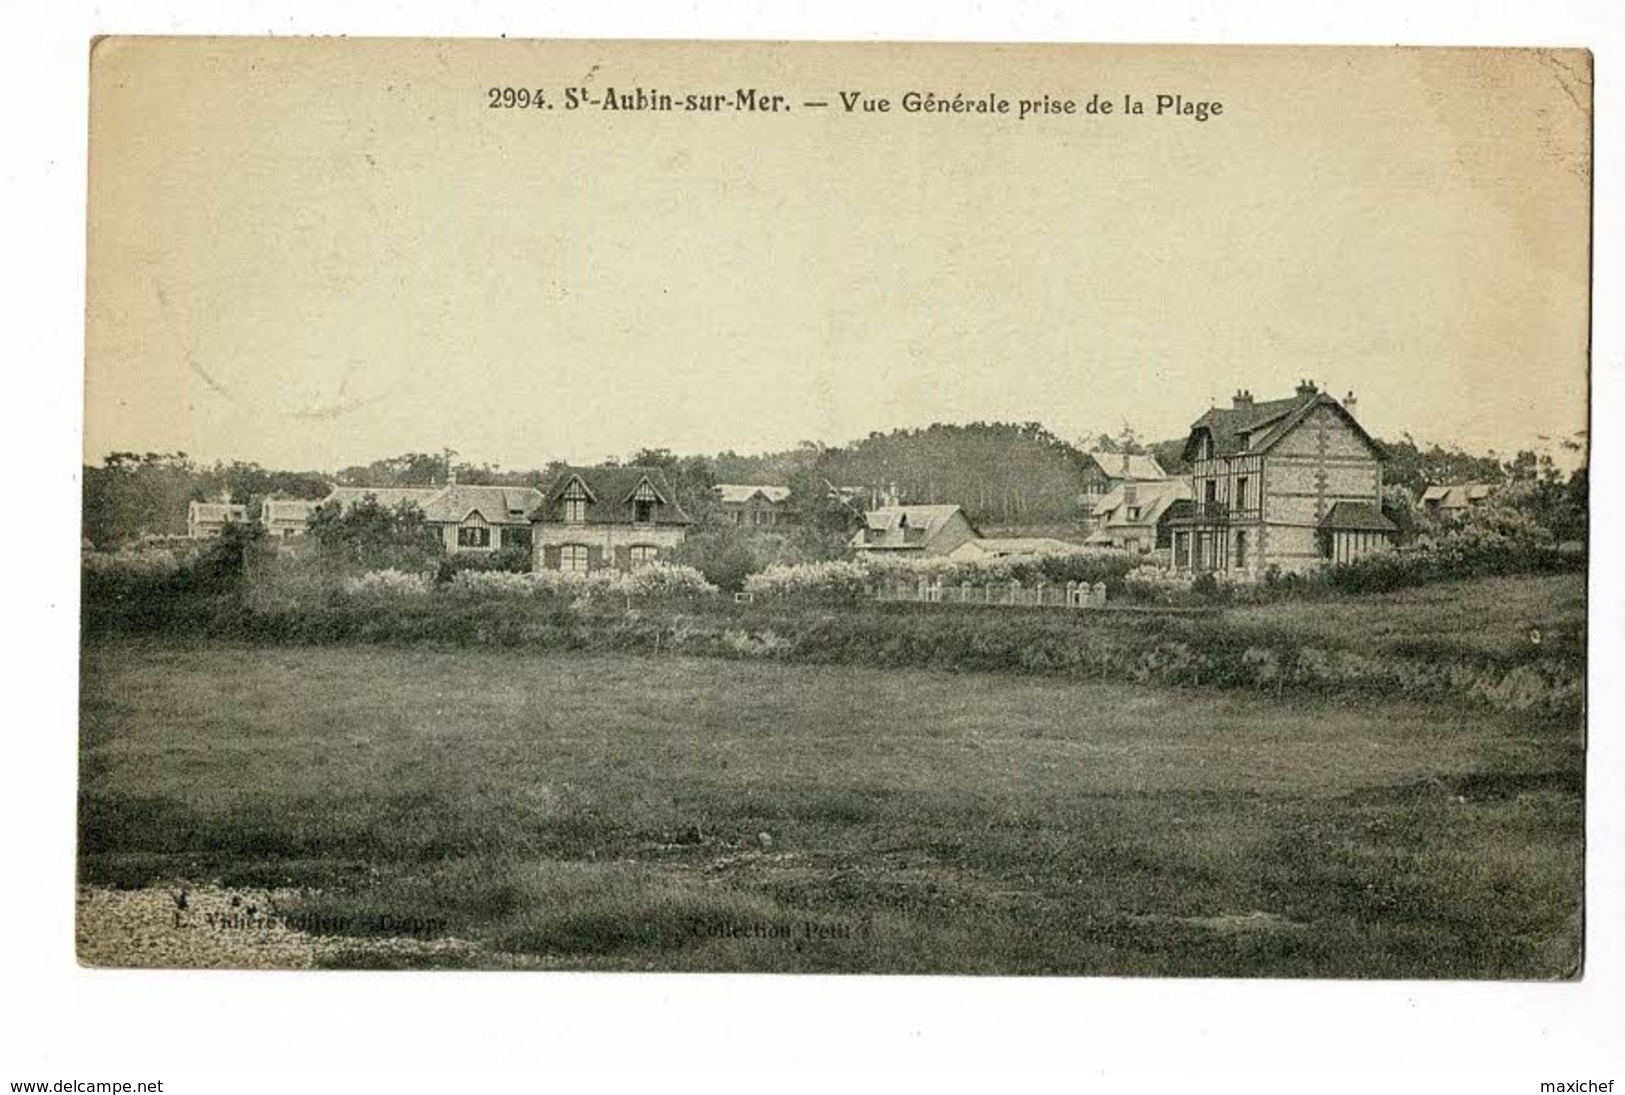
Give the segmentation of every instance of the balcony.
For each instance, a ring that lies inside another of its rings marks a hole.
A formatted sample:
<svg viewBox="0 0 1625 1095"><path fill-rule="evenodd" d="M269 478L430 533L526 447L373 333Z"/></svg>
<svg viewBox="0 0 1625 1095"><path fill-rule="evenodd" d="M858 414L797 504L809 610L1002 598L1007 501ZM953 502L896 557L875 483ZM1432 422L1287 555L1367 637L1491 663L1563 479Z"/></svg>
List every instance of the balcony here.
<svg viewBox="0 0 1625 1095"><path fill-rule="evenodd" d="M1210 523L1222 523L1229 520L1232 512L1229 503L1220 501L1201 501L1193 503L1190 512L1190 519L1195 522Z"/></svg>

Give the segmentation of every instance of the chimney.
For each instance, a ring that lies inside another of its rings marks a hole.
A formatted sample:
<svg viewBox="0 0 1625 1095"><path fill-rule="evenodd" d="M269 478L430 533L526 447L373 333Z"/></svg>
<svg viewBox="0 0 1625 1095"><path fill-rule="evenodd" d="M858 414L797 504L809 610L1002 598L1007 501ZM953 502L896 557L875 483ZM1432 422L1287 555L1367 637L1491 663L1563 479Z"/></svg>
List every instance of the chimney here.
<svg viewBox="0 0 1625 1095"><path fill-rule="evenodd" d="M1251 410L1253 406L1254 401L1252 393L1248 390L1242 389L1238 389L1233 398L1233 410Z"/></svg>
<svg viewBox="0 0 1625 1095"><path fill-rule="evenodd" d="M1138 505L1137 488L1137 481L1131 478L1124 480L1123 489L1123 498L1124 520L1129 519L1129 511Z"/></svg>
<svg viewBox="0 0 1625 1095"><path fill-rule="evenodd" d="M1357 404L1355 393L1351 389L1343 401L1344 408L1351 414L1355 411Z"/></svg>
<svg viewBox="0 0 1625 1095"><path fill-rule="evenodd" d="M447 486L453 486L457 485L457 474L454 468L448 467L447 480Z"/></svg>
<svg viewBox="0 0 1625 1095"><path fill-rule="evenodd" d="M1128 478L1130 474L1130 454L1125 450L1121 455L1121 474L1124 479Z"/></svg>
<svg viewBox="0 0 1625 1095"><path fill-rule="evenodd" d="M1304 379L1299 382L1297 389L1297 395L1301 397L1314 395L1318 393L1318 387L1312 380Z"/></svg>

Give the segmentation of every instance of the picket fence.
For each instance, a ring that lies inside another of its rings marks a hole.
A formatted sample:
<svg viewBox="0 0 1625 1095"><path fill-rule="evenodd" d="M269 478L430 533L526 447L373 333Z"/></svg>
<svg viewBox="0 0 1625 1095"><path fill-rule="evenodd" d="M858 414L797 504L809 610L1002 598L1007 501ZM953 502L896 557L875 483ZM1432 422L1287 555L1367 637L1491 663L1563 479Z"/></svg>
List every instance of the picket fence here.
<svg viewBox="0 0 1625 1095"><path fill-rule="evenodd" d="M922 578L915 582L902 581L878 584L873 591L878 601L1019 606L1045 606L1075 608L1104 608L1107 604L1106 584L1070 581L1063 584L1042 582L1026 585L1014 580L1000 582L974 583L967 581L956 584L945 583L938 579Z"/></svg>

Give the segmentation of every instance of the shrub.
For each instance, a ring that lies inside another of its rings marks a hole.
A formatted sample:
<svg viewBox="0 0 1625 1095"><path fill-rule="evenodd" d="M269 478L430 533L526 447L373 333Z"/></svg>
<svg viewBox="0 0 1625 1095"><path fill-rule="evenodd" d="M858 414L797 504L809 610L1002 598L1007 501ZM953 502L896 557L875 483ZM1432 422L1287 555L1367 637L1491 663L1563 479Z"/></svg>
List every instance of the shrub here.
<svg viewBox="0 0 1625 1095"><path fill-rule="evenodd" d="M515 574L526 574L532 569L532 556L528 548L509 546L493 552L460 552L440 559L436 567L436 582L446 583L465 573L505 572Z"/></svg>
<svg viewBox="0 0 1625 1095"><path fill-rule="evenodd" d="M697 569L710 584L730 592L742 590L748 576L773 564L786 561L783 557L788 549L785 539L778 535L748 532L730 527L720 527L691 534L674 552L674 562Z"/></svg>
<svg viewBox="0 0 1625 1095"><path fill-rule="evenodd" d="M347 593L354 595L421 595L429 592L430 584L424 575L409 573L394 568L374 571L346 580L343 587Z"/></svg>
<svg viewBox="0 0 1625 1095"><path fill-rule="evenodd" d="M711 583L701 571L691 566L657 562L619 575L619 583L627 594L636 597L707 597L716 595L719 591L717 585Z"/></svg>
<svg viewBox="0 0 1625 1095"><path fill-rule="evenodd" d="M1166 602L1191 593L1195 578L1189 571L1180 571L1149 565L1142 565L1127 573L1123 580L1124 591L1135 599Z"/></svg>
<svg viewBox="0 0 1625 1095"><path fill-rule="evenodd" d="M718 591L696 568L663 563L654 563L628 572L601 570L587 573L549 570L523 574L490 570L464 570L441 586L447 593L484 596L548 596L571 602L589 604L594 601L619 597L642 598L680 598L714 596Z"/></svg>
<svg viewBox="0 0 1625 1095"><path fill-rule="evenodd" d="M863 564L875 580L913 583L924 577L946 585L1020 582L1029 585L1041 581L1061 586L1070 581L1092 584L1104 583L1110 591L1121 591L1125 575L1145 562L1143 555L1119 550L1078 547L1067 551L987 559L957 560L939 556L914 558L884 557L863 560Z"/></svg>
<svg viewBox="0 0 1625 1095"><path fill-rule="evenodd" d="M1379 593L1438 581L1462 578L1584 571L1586 556L1565 551L1557 544L1546 542L1502 542L1479 536L1452 534L1430 544L1329 567L1323 574L1329 587L1348 593Z"/></svg>
<svg viewBox="0 0 1625 1095"><path fill-rule="evenodd" d="M755 596L767 596L811 603L853 603L863 598L870 579L870 570L857 562L830 561L790 566L772 566L745 579L744 590Z"/></svg>
<svg viewBox="0 0 1625 1095"><path fill-rule="evenodd" d="M516 573L502 569L465 569L452 575L449 579L439 583L450 593L469 595L507 595L534 596L540 589L532 574Z"/></svg>
<svg viewBox="0 0 1625 1095"><path fill-rule="evenodd" d="M146 547L108 552L84 552L81 557L82 566L87 574L110 580L147 580L170 577L181 569L182 562L173 549Z"/></svg>

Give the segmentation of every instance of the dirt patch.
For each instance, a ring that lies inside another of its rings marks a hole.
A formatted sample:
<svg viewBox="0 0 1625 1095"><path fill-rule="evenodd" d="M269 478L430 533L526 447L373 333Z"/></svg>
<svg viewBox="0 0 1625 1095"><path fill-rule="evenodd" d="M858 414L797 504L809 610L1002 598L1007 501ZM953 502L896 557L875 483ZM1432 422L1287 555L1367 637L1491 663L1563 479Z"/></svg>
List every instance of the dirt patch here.
<svg viewBox="0 0 1625 1095"><path fill-rule="evenodd" d="M127 890L95 886L80 887L77 899L76 947L82 965L104 967L256 969L302 969L316 967L342 956L352 960L358 953L399 960L453 958L472 966L479 949L473 942L430 933L433 925L403 922L400 927L409 934L334 934L335 925L290 912L300 894L291 890L256 890L173 882L144 888Z"/></svg>

